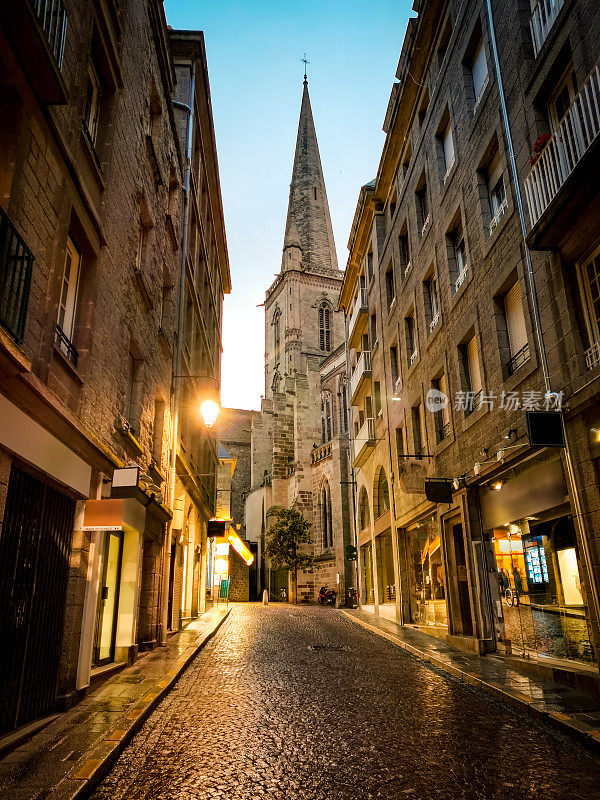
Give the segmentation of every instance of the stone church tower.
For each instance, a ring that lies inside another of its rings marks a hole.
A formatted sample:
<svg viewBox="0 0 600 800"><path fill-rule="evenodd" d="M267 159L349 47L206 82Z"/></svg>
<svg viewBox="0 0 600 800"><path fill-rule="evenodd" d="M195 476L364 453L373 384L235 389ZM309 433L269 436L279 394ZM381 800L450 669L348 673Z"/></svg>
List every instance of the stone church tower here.
<svg viewBox="0 0 600 800"><path fill-rule="evenodd" d="M264 537L269 527L269 512L278 507L297 507L313 525L315 573L299 576L299 599L314 601L321 585L336 589L343 601L345 589L353 575L344 562L344 545L350 542L350 498L347 421L348 412L343 315L336 310L343 274L338 269L332 226L308 88L305 75L280 272L265 294L265 395L260 416L252 425L252 490L247 502L247 532L252 538L252 526ZM264 564L264 583L275 595L280 589L269 577L268 564Z"/></svg>

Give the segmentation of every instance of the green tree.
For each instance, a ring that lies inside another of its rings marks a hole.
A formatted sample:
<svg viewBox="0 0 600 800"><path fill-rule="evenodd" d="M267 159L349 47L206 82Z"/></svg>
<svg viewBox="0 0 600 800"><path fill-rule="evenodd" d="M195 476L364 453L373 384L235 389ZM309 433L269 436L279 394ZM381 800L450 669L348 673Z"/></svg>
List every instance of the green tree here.
<svg viewBox="0 0 600 800"><path fill-rule="evenodd" d="M268 533L266 552L275 568L286 569L294 574L295 592L295 603L297 603L297 577L298 569L311 570L313 565L313 556L303 551L302 545L311 542L310 524L297 510L284 508L276 511L275 520Z"/></svg>

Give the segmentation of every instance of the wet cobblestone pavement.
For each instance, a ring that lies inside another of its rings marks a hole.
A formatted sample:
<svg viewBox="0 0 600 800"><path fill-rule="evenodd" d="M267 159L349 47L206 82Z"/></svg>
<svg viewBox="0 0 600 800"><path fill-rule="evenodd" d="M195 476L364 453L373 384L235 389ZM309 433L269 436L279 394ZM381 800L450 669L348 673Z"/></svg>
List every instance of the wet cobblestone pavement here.
<svg viewBox="0 0 600 800"><path fill-rule="evenodd" d="M600 760L567 737L436 670L332 610L310 607L239 605L182 676L173 690L149 717L93 796L94 800L138 800L142 798L189 800L198 798L300 800L332 800L372 798L407 798L411 800L551 800L593 800L600 797Z"/></svg>

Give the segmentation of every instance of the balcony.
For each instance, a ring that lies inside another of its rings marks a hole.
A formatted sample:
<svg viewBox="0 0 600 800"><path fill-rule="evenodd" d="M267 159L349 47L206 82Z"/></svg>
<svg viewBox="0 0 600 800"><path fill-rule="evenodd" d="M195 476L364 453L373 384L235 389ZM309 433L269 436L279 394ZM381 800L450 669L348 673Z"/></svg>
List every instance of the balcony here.
<svg viewBox="0 0 600 800"><path fill-rule="evenodd" d="M360 288L351 314L349 326L349 338L348 343L350 348L356 348L359 343L367 321L368 313L368 294L366 288Z"/></svg>
<svg viewBox="0 0 600 800"><path fill-rule="evenodd" d="M311 463L314 464L318 463L323 460L330 457L332 453L332 443L328 442L318 447L314 447L311 453Z"/></svg>
<svg viewBox="0 0 600 800"><path fill-rule="evenodd" d="M64 51L67 27L67 15L63 0L1 0L0 5L0 23L6 32L9 40L39 100L45 103L64 103L66 99L65 85L60 72Z"/></svg>
<svg viewBox="0 0 600 800"><path fill-rule="evenodd" d="M530 27L533 44L534 53L536 58L540 50L555 22L564 3L564 0L539 0L534 9L530 21Z"/></svg>
<svg viewBox="0 0 600 800"><path fill-rule="evenodd" d="M565 260L577 260L591 244L587 237L596 229L600 199L597 182L600 177L599 141L600 125L600 65L597 64L579 91L557 130L544 147L525 180L525 191L532 228L527 238L530 249L560 249Z"/></svg>
<svg viewBox="0 0 600 800"><path fill-rule="evenodd" d="M353 371L350 378L350 392L351 404L355 401L357 395L365 380L371 377L371 353L368 351L363 351L359 354L356 366Z"/></svg>
<svg viewBox="0 0 600 800"><path fill-rule="evenodd" d="M375 446L375 420L372 418L367 418L364 423L354 441L354 466L358 467L362 466Z"/></svg>
<svg viewBox="0 0 600 800"><path fill-rule="evenodd" d="M0 208L0 323L18 344L23 340L34 256L4 212Z"/></svg>

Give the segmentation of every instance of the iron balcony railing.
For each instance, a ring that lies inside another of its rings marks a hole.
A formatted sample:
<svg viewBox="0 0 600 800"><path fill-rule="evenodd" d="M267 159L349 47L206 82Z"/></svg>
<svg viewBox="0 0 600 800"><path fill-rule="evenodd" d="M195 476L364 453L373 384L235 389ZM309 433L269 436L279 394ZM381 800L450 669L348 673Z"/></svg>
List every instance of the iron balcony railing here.
<svg viewBox="0 0 600 800"><path fill-rule="evenodd" d="M360 320L365 321L368 313L368 294L366 288L360 288L355 302L353 308L350 319L349 332L349 339L351 346L355 339L355 335L358 331L358 324Z"/></svg>
<svg viewBox="0 0 600 800"><path fill-rule="evenodd" d="M0 208L0 323L19 344L23 340L34 257L22 238L3 210Z"/></svg>
<svg viewBox="0 0 600 800"><path fill-rule="evenodd" d="M56 345L66 356L71 363L76 367L78 359L78 352L61 327L57 323L56 328Z"/></svg>
<svg viewBox="0 0 600 800"><path fill-rule="evenodd" d="M67 16L65 7L62 0L31 0L32 4L41 26L45 33L51 50L56 60L58 67L61 68L64 51L67 23Z"/></svg>
<svg viewBox="0 0 600 800"><path fill-rule="evenodd" d="M525 190L532 227L536 224L573 170L600 132L600 65L597 64L577 95L557 130L547 143L538 157L525 181Z"/></svg>
<svg viewBox="0 0 600 800"><path fill-rule="evenodd" d="M534 51L536 58L553 25L564 3L564 0L539 0L534 9L530 21L530 27Z"/></svg>
<svg viewBox="0 0 600 800"><path fill-rule="evenodd" d="M353 400L361 384L363 379L369 377L371 373L371 353L368 351L361 351L358 357L357 363L351 375L350 382L350 387L351 399Z"/></svg>
<svg viewBox="0 0 600 800"><path fill-rule="evenodd" d="M442 421L437 427L437 437L439 443L444 440L450 435L451 429L451 425L450 421L443 423Z"/></svg>
<svg viewBox="0 0 600 800"><path fill-rule="evenodd" d="M528 343L516 353L511 358L507 365L507 369L508 375L512 375L515 371L529 360L530 354L529 344Z"/></svg>

